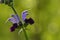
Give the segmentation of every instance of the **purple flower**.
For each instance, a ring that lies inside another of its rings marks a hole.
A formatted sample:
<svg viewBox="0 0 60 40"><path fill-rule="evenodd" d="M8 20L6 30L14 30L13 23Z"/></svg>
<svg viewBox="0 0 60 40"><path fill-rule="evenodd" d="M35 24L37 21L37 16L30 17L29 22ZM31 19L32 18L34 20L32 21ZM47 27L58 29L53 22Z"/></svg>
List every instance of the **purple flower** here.
<svg viewBox="0 0 60 40"><path fill-rule="evenodd" d="M7 20L11 22L12 22L13 25L12 26L10 29L11 32L15 31L15 29L19 26L24 26L24 24L26 24L25 27L29 24L31 24L31 26L34 22L35 21L31 18L27 19L26 16L29 14L27 12L29 11L26 10L22 12L22 19L24 23L23 25L18 15L17 14L13 14L10 16L12 17Z"/></svg>

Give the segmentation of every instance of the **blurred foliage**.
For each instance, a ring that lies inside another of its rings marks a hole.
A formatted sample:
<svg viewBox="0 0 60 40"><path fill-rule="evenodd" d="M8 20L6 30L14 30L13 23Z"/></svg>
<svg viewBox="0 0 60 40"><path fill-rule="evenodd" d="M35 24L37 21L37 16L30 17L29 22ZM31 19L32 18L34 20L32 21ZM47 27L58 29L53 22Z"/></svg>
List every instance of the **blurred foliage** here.
<svg viewBox="0 0 60 40"><path fill-rule="evenodd" d="M35 23L32 25L28 25L27 29L29 30L26 30L29 40L60 40L60 0L14 0L14 6L17 12L21 19L21 12L24 10L28 10L29 12L29 16L27 16L27 18L32 17L34 19ZM7 19L8 18L9 18L12 13L14 13L12 9L10 9L12 8L5 4L0 4L0 40L25 40L25 37L23 32L20 33L20 35L18 35L18 31L20 30L13 31L15 32L10 32L10 30L9 30L12 25L10 22L5 23L5 22Z"/></svg>

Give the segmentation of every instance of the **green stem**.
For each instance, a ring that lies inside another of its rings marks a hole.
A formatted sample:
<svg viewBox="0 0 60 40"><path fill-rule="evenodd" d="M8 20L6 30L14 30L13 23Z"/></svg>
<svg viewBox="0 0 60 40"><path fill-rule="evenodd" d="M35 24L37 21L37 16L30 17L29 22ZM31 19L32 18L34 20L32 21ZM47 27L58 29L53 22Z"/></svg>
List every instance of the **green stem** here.
<svg viewBox="0 0 60 40"><path fill-rule="evenodd" d="M12 5L11 7L12 9L17 16L17 17L19 20L20 21L19 17L16 11Z"/></svg>
<svg viewBox="0 0 60 40"><path fill-rule="evenodd" d="M28 37L26 32L23 26L23 30L26 40L28 40ZM12 8L14 12L17 16L18 18L18 15L15 9L13 8L15 7L10 7Z"/></svg>
<svg viewBox="0 0 60 40"><path fill-rule="evenodd" d="M18 20L19 18L20 24L21 22L17 13L13 6L14 5L10 5L10 6L14 12L17 16ZM26 32L24 28L24 25L22 26L23 30L26 40L28 40L28 37Z"/></svg>
<svg viewBox="0 0 60 40"><path fill-rule="evenodd" d="M26 40L28 40L28 38L25 28L24 30L24 26L23 25L23 30Z"/></svg>
<svg viewBox="0 0 60 40"><path fill-rule="evenodd" d="M10 7L13 9L13 10L16 15L17 13L13 6Z"/></svg>

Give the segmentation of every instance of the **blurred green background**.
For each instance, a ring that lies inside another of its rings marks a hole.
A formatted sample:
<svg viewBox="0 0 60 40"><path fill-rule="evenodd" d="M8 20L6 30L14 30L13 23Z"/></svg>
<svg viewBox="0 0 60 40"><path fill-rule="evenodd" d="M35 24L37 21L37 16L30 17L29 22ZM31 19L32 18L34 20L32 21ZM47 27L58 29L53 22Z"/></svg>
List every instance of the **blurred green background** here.
<svg viewBox="0 0 60 40"><path fill-rule="evenodd" d="M28 25L28 27L26 27L30 30L26 30L29 40L60 40L60 0L14 0L14 6L20 18L21 18L21 12L24 10L28 10L29 12L29 16L27 16L28 18L31 17L34 19L35 23L32 25ZM18 35L18 31L20 30L15 30L14 32L10 32L10 27L13 25L9 22L5 23L7 19L8 18L9 18L12 13L14 13L12 9L11 10L11 6L10 8L9 6L4 4L0 4L0 40L25 40L25 37L23 32L20 33L20 35Z"/></svg>

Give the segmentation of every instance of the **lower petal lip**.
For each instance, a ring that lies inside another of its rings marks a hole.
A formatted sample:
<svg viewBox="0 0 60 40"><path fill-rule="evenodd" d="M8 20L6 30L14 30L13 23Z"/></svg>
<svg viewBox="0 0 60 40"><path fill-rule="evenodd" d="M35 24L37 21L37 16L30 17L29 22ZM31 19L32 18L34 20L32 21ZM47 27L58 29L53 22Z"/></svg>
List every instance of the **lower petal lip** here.
<svg viewBox="0 0 60 40"><path fill-rule="evenodd" d="M31 18L29 18L28 21L31 25L34 24L34 20Z"/></svg>
<svg viewBox="0 0 60 40"><path fill-rule="evenodd" d="M16 28L12 27L10 29L11 32L15 31L15 29Z"/></svg>
<svg viewBox="0 0 60 40"><path fill-rule="evenodd" d="M19 27L18 26L16 22L14 25L13 23L13 25L10 29L11 32L15 31L15 28Z"/></svg>

